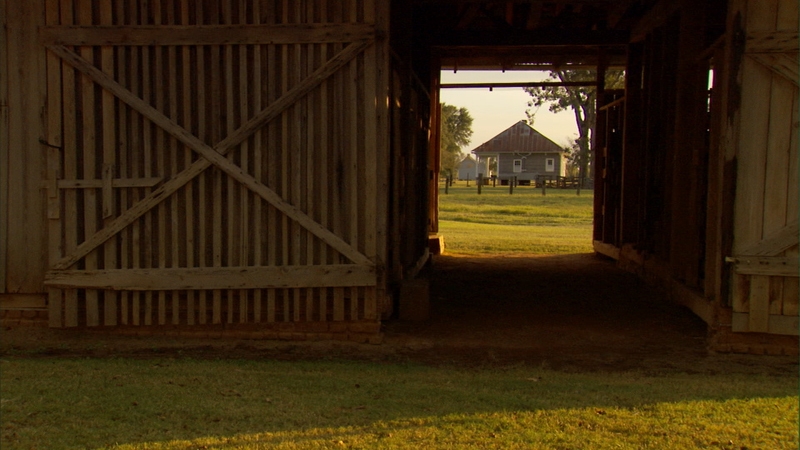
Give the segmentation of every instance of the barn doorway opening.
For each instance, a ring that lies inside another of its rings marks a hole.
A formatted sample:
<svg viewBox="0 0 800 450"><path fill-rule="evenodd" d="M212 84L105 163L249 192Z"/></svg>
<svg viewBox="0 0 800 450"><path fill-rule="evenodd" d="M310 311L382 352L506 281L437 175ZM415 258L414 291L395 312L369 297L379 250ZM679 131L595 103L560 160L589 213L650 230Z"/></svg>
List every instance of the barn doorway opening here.
<svg viewBox="0 0 800 450"><path fill-rule="evenodd" d="M439 76L440 129L439 133L438 232L446 244L447 252L463 255L498 255L592 253L592 237L594 194L593 141L598 92L603 90L605 82L598 82L598 67L580 64L564 67L528 61L543 61L539 59L520 56L515 70L501 70L484 62L473 64L464 59L443 64ZM624 85L624 69L604 67L601 73L614 73L615 87Z"/></svg>

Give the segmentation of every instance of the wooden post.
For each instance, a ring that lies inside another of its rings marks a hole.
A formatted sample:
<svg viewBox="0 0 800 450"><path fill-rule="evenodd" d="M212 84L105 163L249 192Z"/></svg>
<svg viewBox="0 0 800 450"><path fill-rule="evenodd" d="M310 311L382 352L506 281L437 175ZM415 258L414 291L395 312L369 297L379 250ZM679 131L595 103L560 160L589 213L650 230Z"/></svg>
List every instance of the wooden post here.
<svg viewBox="0 0 800 450"><path fill-rule="evenodd" d="M449 174L447 178L446 177L445 188L445 194L448 194L449 192L449 188L451 181L451 177Z"/></svg>
<svg viewBox="0 0 800 450"><path fill-rule="evenodd" d="M481 173L479 173L477 178L477 182L478 194L480 195L482 192L483 178L483 174Z"/></svg>
<svg viewBox="0 0 800 450"><path fill-rule="evenodd" d="M513 194L514 184L514 179L513 177L509 179L509 194L511 195Z"/></svg>
<svg viewBox="0 0 800 450"><path fill-rule="evenodd" d="M541 179L542 196L546 196L546 180L543 176Z"/></svg>

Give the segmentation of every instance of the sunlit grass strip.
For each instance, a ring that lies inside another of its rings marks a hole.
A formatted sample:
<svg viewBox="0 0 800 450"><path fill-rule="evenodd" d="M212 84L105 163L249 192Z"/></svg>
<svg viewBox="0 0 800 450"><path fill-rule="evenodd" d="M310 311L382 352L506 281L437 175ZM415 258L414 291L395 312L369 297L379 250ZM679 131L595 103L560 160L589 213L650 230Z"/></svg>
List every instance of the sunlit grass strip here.
<svg viewBox="0 0 800 450"><path fill-rule="evenodd" d="M499 225L439 220L439 232L445 237L445 251L450 254L474 255L487 254L538 254L579 253L592 252L592 225L554 226L542 225L530 226L508 225Z"/></svg>
<svg viewBox="0 0 800 450"><path fill-rule="evenodd" d="M548 449L578 448L583 449L649 449L746 448L797 449L797 429L778 417L797 415L797 399L788 397L779 399L762 399L667 403L645 408L588 408L541 411L514 411L472 414L453 414L441 417L423 417L374 423L367 426L329 428L205 438L140 445L120 445L119 449L150 448L154 449L219 448L331 449L342 448L442 449L449 448ZM697 418L695 414L712 411L720 421L706 422Z"/></svg>
<svg viewBox="0 0 800 450"><path fill-rule="evenodd" d="M780 449L797 448L798 397L796 376L673 373L657 376L629 373L570 374L529 367L464 371L433 367L345 362L294 362L256 361L19 359L7 356L0 364L0 445L3 449L30 448L298 448L593 448L746 448Z"/></svg>

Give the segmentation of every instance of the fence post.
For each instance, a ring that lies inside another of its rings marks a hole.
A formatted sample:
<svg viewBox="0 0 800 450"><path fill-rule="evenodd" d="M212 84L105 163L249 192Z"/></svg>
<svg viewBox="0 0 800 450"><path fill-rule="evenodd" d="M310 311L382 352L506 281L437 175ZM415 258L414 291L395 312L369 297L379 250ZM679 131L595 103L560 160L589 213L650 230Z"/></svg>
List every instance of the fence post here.
<svg viewBox="0 0 800 450"><path fill-rule="evenodd" d="M483 174L481 173L479 173L477 179L477 188L478 186L477 193L480 195L482 192L483 178Z"/></svg>
<svg viewBox="0 0 800 450"><path fill-rule="evenodd" d="M513 178L509 178L509 193L510 195L513 194L514 184L514 178L512 177Z"/></svg>
<svg viewBox="0 0 800 450"><path fill-rule="evenodd" d="M451 178L451 174L446 177L445 184L445 192L443 193L448 194L449 192L449 187Z"/></svg>

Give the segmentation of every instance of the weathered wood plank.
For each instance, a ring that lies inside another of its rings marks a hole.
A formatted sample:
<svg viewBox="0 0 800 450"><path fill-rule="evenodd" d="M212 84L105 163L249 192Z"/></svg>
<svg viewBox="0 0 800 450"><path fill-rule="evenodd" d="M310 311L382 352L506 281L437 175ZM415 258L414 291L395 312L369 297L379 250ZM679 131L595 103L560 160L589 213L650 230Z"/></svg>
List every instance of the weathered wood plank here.
<svg viewBox="0 0 800 450"><path fill-rule="evenodd" d="M59 177L61 170L60 156L63 150L62 129L62 83L61 61L55 55L47 54L47 88L48 92L46 140L48 144L47 157L47 175L48 183L54 183ZM51 186L48 190L48 204L47 208L48 226L48 265L63 256L60 199L59 192ZM48 289L48 323L50 327L63 327L63 291L59 289ZM0 103L4 111L0 111L0 125L0 147L7 143L7 116L5 117L7 110L7 84L0 81ZM60 17L60 11L57 4L51 2L46 5L46 24L58 24ZM0 199L0 213L4 217L0 222L5 222L9 216L7 208L7 190L4 185L1 196L6 200ZM7 158L2 156L8 152L7 147L0 150L0 164L7 170ZM5 267L0 272L0 293L5 292ZM7 58L0 58L0 73L8 73L5 69ZM7 238L4 224L0 224L0 241ZM6 244L2 243L0 247L0 261L6 261L4 248ZM0 12L0 21L5 26L5 15ZM5 181L8 176L0 172L0 180ZM7 49L3 48L0 52L6 54ZM3 38L4 48L7 41ZM4 9L6 5L1 5L0 9Z"/></svg>
<svg viewBox="0 0 800 450"><path fill-rule="evenodd" d="M8 27L0 31L4 48L9 50L2 55L6 69L0 76L0 84L5 84L5 102L0 107L6 110L5 128L6 133L1 139L5 140L8 146L0 163L5 166L2 188L5 211L1 211L4 232L2 248L6 258L0 263L5 281L1 289L6 292L42 292L41 276L46 269L48 260L47 221L41 219L46 207L45 198L37 188L46 171L46 163L44 147L39 141L44 138L46 124L43 112L47 105L46 92L47 84L46 57L35 38L35 29L45 25L44 2L19 2L7 1L4 7Z"/></svg>
<svg viewBox="0 0 800 450"><path fill-rule="evenodd" d="M744 275L758 275L775 276L798 277L800 268L796 257L740 257L736 259L735 272Z"/></svg>
<svg viewBox="0 0 800 450"><path fill-rule="evenodd" d="M0 261L8 261L8 241L9 193L5 184L9 179L10 126L9 107L9 85L4 79L0 84L0 181L3 185L0 191L0 224ZM0 54L7 55L9 50L9 43L5 31L7 27L7 4L3 0L0 5L0 33L3 33L3 39L0 39ZM0 272L0 293L6 293L6 283L7 271L4 267ZM0 73L9 74L8 58L2 57L0 61Z"/></svg>
<svg viewBox="0 0 800 450"><path fill-rule="evenodd" d="M777 315L769 315L767 319L767 333L774 334L794 336L798 335L798 329L800 329L800 320L797 316ZM734 313L732 317L732 330L735 332L743 332L756 331L749 329L749 318L747 314L741 313Z"/></svg>
<svg viewBox="0 0 800 450"><path fill-rule="evenodd" d="M285 266L190 268L167 268L163 269L151 268L129 269L50 271L46 277L45 284L50 287L67 289L74 288L144 291L173 290L236 289L285 288L364 286L374 286L376 278L375 267L345 264L323 266Z"/></svg>
<svg viewBox="0 0 800 450"><path fill-rule="evenodd" d="M80 77L81 105L82 154L81 158L83 162L83 177L87 179L93 179L97 178L95 162L98 156L103 155L98 150L95 119L97 111L93 80L87 75ZM81 192L83 196L83 229L86 236L90 236L96 232L98 227L97 194L96 190L85 190ZM86 320L88 326L95 326L100 325L98 291L90 290L85 293ZM80 0L77 9L77 18L80 23L86 25L92 25L93 15L91 0ZM98 252L93 251L85 255L84 262L86 268L90 270L98 269ZM93 60L95 55L95 49L85 47L80 49L80 56L87 60ZM99 115L102 119L102 110Z"/></svg>
<svg viewBox="0 0 800 450"><path fill-rule="evenodd" d="M743 84L749 87L742 92L742 104L749 106L742 109L740 146L738 150L738 174L735 210L734 254L742 254L745 247L750 247L762 240L763 215L766 151L766 145L768 136L769 118L770 82L771 76L768 70L749 60L743 62Z"/></svg>
<svg viewBox="0 0 800 450"><path fill-rule="evenodd" d="M769 308L770 276L753 275L750 281L749 306L749 315L748 330L752 332L768 332Z"/></svg>
<svg viewBox="0 0 800 450"><path fill-rule="evenodd" d="M799 48L798 43L798 31L796 30L768 31L749 31L746 38L745 49L745 53L774 53L797 52ZM791 20L791 14L779 14L777 18L785 18Z"/></svg>
<svg viewBox="0 0 800 450"><path fill-rule="evenodd" d="M113 192L111 187L117 165L115 122L115 99L112 93L105 90L101 92L102 132L102 158L103 182L107 185L102 192L102 211L103 225L107 224L112 216L119 207L114 202ZM109 326L117 325L118 305L118 296L116 292L106 290L103 294L103 324ZM114 48L105 46L100 49L101 70L110 76L114 75ZM109 240L104 245L104 269L117 268L118 259L116 242ZM112 6L110 2L102 2L99 6L99 15L100 23L104 25L111 25L113 20L112 15Z"/></svg>
<svg viewBox="0 0 800 450"><path fill-rule="evenodd" d="M349 23L334 24L294 23L275 25L248 25L230 24L186 26L182 25L134 26L46 26L39 29L39 39L46 45L88 46L175 46L232 45L305 44L340 42L345 43L374 38L375 30L373 24Z"/></svg>
<svg viewBox="0 0 800 450"><path fill-rule="evenodd" d="M291 104L290 99L304 95L320 82L327 74L332 73L367 47L368 43L352 44L317 71L247 123L212 149L203 142L118 84L71 51L63 47L50 47L54 52L83 72L89 75L102 86L114 92L117 96L180 140L202 154L206 159L199 160L179 175L163 184L104 228L81 244L74 252L55 264L55 268L67 268L156 205L200 173L212 163L247 186L285 214L301 224L356 263L363 263L368 259L332 232L318 224L293 205L289 204L273 191L256 180L228 161L223 154Z"/></svg>
<svg viewBox="0 0 800 450"><path fill-rule="evenodd" d="M799 303L800 305L800 278L784 278L782 310L784 315L797 317L800 312Z"/></svg>
<svg viewBox="0 0 800 450"><path fill-rule="evenodd" d="M110 179L110 188L147 188L152 187L162 181L162 177L149 177L147 178L114 178ZM56 186L60 189L103 189L105 186L105 180L99 179L63 179L57 181ZM43 182L42 187L48 187Z"/></svg>
<svg viewBox="0 0 800 450"><path fill-rule="evenodd" d="M751 277L748 275L742 275L732 274L732 311L737 312L747 313L750 307L749 300L750 285Z"/></svg>
<svg viewBox="0 0 800 450"><path fill-rule="evenodd" d="M797 245L798 243L798 233L800 229L798 226L798 220L790 223L786 226L767 235L759 242L735 252L737 255L760 256L772 256L777 255Z"/></svg>
<svg viewBox="0 0 800 450"><path fill-rule="evenodd" d="M781 77L786 81L791 82L796 88L800 83L798 80L800 73L800 69L798 69L798 63L797 52L792 56L785 54L753 54L747 55L752 59Z"/></svg>

